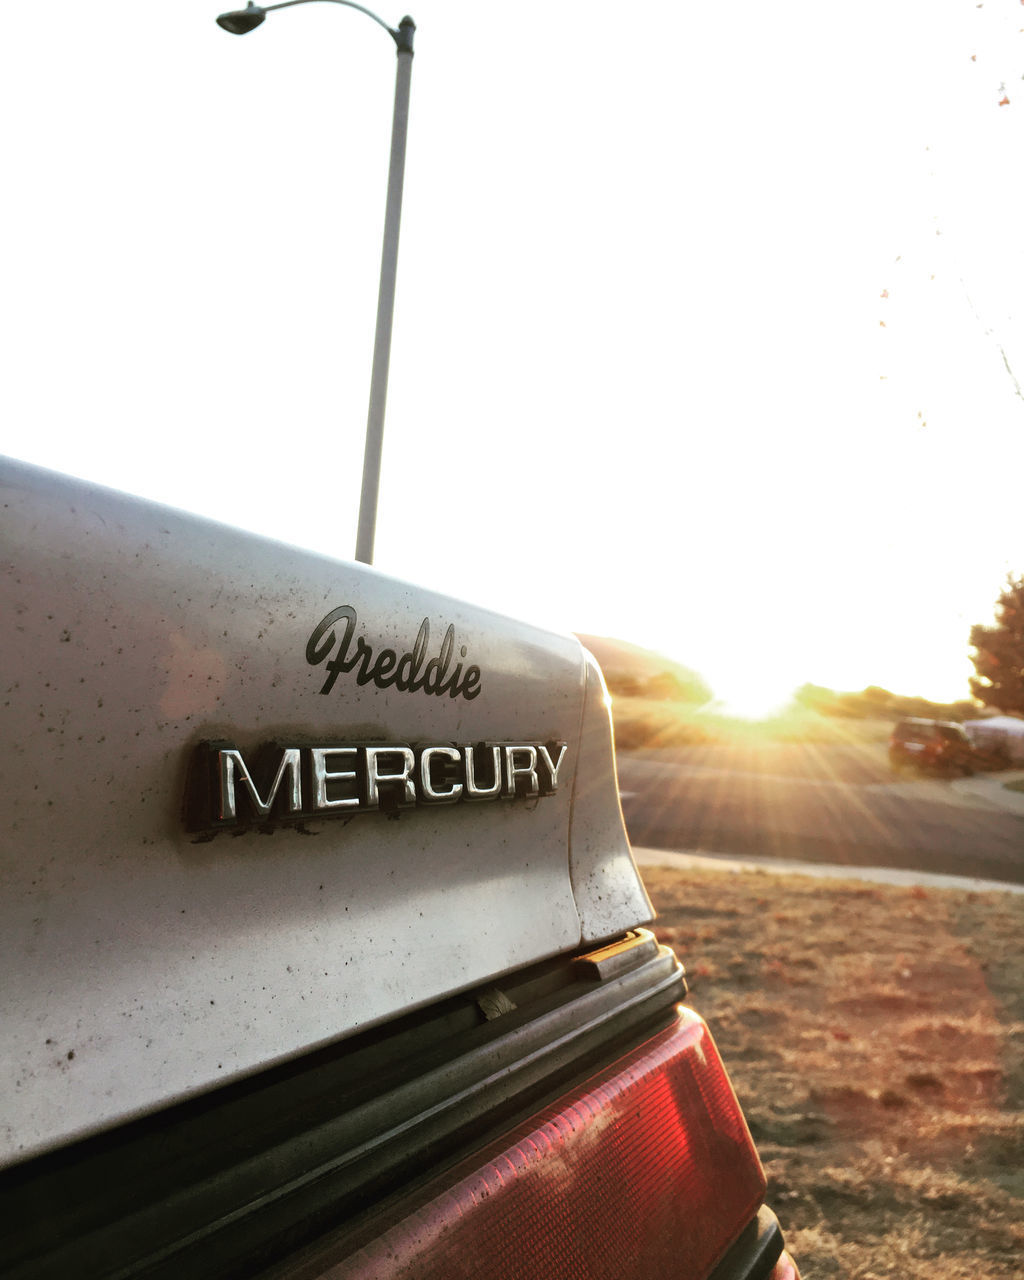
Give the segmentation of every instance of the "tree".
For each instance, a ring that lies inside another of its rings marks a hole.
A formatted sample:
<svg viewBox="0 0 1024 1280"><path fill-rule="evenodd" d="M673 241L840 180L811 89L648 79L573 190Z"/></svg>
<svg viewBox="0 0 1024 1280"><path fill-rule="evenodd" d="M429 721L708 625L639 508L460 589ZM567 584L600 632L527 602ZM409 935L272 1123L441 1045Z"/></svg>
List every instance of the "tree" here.
<svg viewBox="0 0 1024 1280"><path fill-rule="evenodd" d="M1024 712L1024 576L1014 578L1011 574L995 606L995 626L973 625L970 632L970 643L976 651L971 657L978 674L969 681L975 697L985 704L1005 712Z"/></svg>

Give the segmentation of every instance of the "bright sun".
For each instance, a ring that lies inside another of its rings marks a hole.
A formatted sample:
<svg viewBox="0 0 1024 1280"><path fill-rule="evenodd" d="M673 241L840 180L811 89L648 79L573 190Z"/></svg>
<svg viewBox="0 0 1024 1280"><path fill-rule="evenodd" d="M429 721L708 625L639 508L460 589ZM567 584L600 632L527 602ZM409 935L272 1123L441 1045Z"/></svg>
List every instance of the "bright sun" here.
<svg viewBox="0 0 1024 1280"><path fill-rule="evenodd" d="M715 710L726 715L753 721L765 719L785 710L790 706L796 686L790 682L774 682L769 678L746 681L733 679L714 686L718 695L713 705Z"/></svg>
<svg viewBox="0 0 1024 1280"><path fill-rule="evenodd" d="M773 716L790 707L794 693L808 678L792 665L792 653L770 653L761 651L753 663L749 657L744 660L735 654L723 654L720 662L701 667L701 672L714 692L713 709L722 714L757 721ZM762 638L767 643L768 635Z"/></svg>

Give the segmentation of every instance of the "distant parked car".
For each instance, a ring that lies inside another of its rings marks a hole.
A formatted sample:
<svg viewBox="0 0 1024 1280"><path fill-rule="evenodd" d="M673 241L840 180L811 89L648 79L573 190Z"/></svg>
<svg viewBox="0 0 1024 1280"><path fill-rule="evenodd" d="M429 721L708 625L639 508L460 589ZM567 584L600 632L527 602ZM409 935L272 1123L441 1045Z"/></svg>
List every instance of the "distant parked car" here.
<svg viewBox="0 0 1024 1280"><path fill-rule="evenodd" d="M966 775L974 774L976 757L974 749L962 726L956 723L918 718L908 718L898 722L889 739L889 758L892 769L897 773L907 766L923 769L957 770Z"/></svg>
<svg viewBox="0 0 1024 1280"><path fill-rule="evenodd" d="M981 768L996 770L1024 766L1024 720L1014 715L996 715L965 722L963 727L974 747Z"/></svg>

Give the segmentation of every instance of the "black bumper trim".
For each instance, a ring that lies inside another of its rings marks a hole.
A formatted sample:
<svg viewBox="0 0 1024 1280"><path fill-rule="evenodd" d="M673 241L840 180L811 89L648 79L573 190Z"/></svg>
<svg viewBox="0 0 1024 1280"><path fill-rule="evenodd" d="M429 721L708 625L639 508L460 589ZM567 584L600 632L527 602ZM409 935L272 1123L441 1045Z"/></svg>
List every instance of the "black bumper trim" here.
<svg viewBox="0 0 1024 1280"><path fill-rule="evenodd" d="M783 1237L780 1225L773 1212L766 1206L762 1206L755 1217L748 1225L710 1276L708 1280L767 1280L783 1250Z"/></svg>
<svg viewBox="0 0 1024 1280"><path fill-rule="evenodd" d="M498 995L507 1011L490 1020L480 997L495 997L495 989L475 990L251 1078L0 1173L0 1198L9 1212L0 1233L0 1273L12 1280L57 1280L71 1272L85 1280L172 1280L186 1273L193 1280L249 1277L403 1186L421 1170L456 1160L469 1141L474 1145L560 1092L569 1080L618 1055L669 1017L685 991L680 966L672 953L637 934L630 945L640 963L610 977L568 955L504 977Z"/></svg>

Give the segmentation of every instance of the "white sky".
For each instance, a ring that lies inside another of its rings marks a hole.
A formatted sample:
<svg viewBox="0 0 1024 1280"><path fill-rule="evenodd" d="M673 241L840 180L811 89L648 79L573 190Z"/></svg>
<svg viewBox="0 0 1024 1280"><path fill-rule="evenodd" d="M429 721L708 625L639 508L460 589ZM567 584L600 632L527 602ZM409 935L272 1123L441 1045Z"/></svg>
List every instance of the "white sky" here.
<svg viewBox="0 0 1024 1280"><path fill-rule="evenodd" d="M851 690L871 683L939 698L966 695L968 626L988 619L1007 570L1024 571L1019 491L1024 459L1024 399L1003 361L1024 381L1024 241L1019 220L1024 116L1024 8L1018 0L870 0L866 3L496 3L408 0L418 27L376 563L383 570L532 620L655 646L701 671L722 696L753 704L806 680ZM215 27L218 1L8 4L0 53L3 201L1 451L345 557L354 549L396 58L388 35L358 12L322 3L282 11L242 40Z"/></svg>

